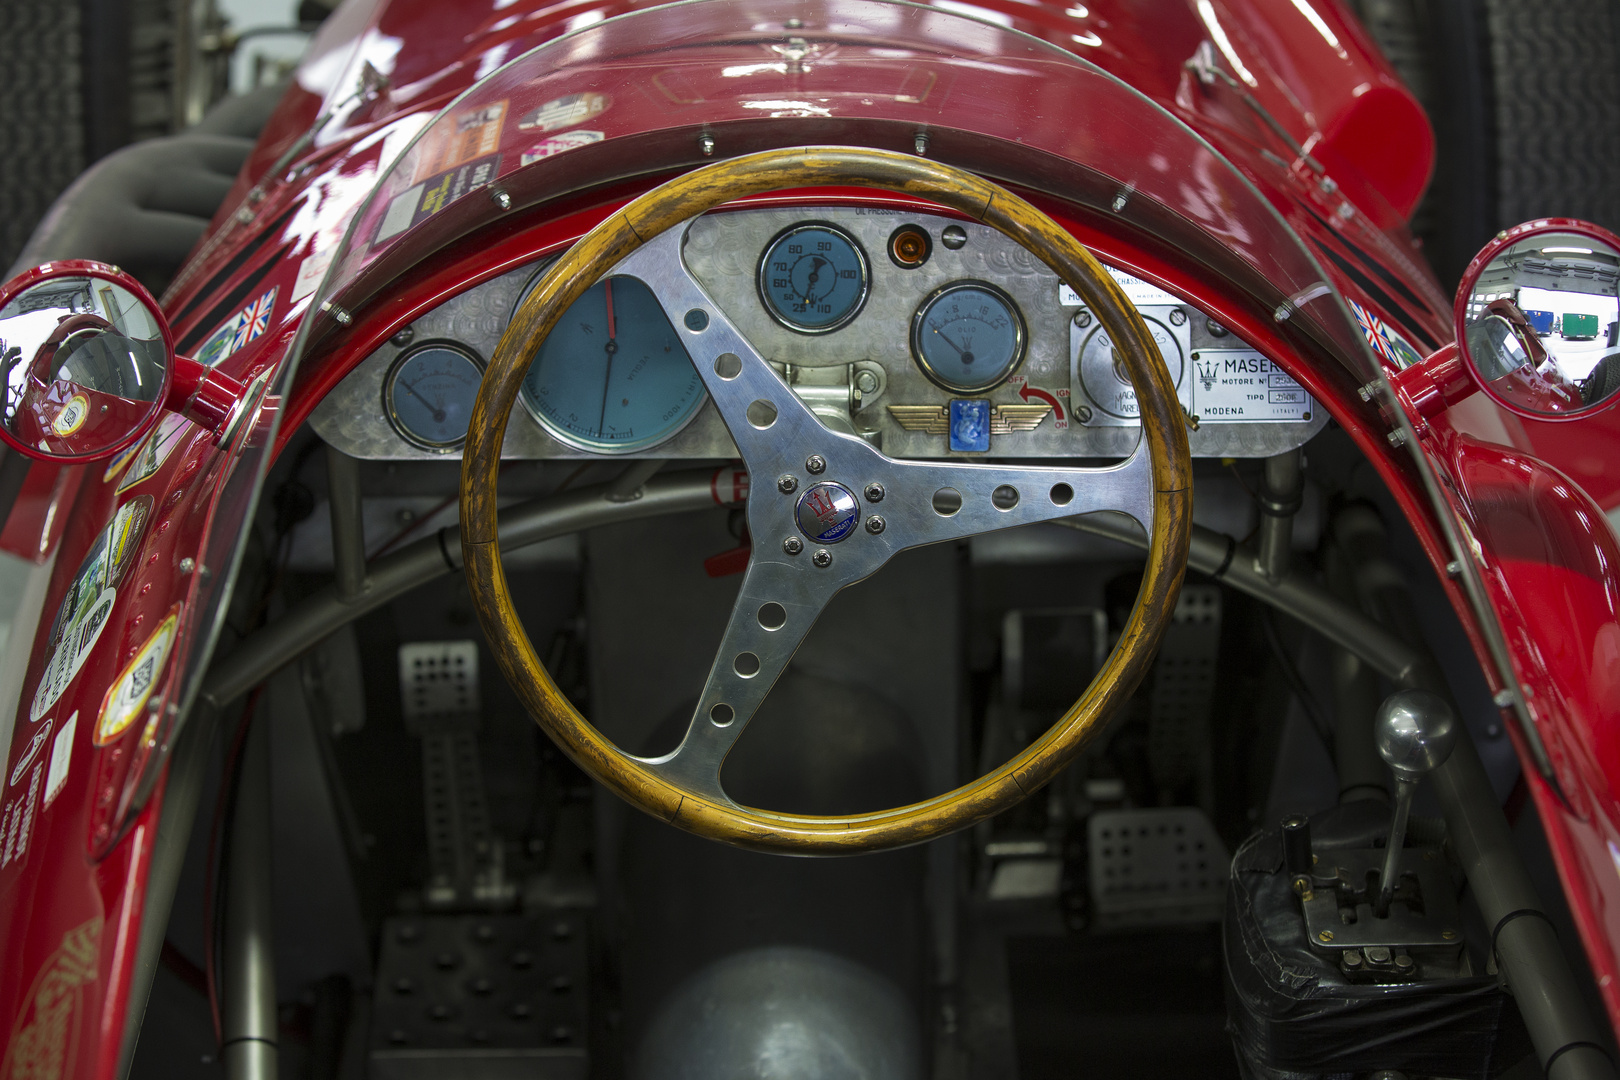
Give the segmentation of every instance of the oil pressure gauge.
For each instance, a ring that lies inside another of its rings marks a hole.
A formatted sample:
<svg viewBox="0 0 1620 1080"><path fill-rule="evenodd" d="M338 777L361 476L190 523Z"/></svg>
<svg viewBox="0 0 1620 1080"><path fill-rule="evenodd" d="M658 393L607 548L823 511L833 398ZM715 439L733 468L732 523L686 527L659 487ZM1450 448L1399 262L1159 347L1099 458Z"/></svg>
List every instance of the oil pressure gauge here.
<svg viewBox="0 0 1620 1080"><path fill-rule="evenodd" d="M482 377L483 363L465 347L447 342L425 343L403 354L391 367L384 382L384 406L390 421L401 437L420 448L447 453L459 449L465 441L473 405Z"/></svg>
<svg viewBox="0 0 1620 1080"><path fill-rule="evenodd" d="M928 377L946 390L961 394L980 393L1000 384L1019 366L1026 348L1027 335L1023 318L1013 300L1001 290L985 282L959 281L944 286L926 297L912 318L911 345L916 361Z"/></svg>
<svg viewBox="0 0 1620 1080"><path fill-rule="evenodd" d="M866 300L869 284L869 270L866 255L854 238L842 230L828 224L802 223L783 231L766 247L758 269L758 284L762 301L773 318L794 331L812 334L827 333L846 325L858 315Z"/></svg>

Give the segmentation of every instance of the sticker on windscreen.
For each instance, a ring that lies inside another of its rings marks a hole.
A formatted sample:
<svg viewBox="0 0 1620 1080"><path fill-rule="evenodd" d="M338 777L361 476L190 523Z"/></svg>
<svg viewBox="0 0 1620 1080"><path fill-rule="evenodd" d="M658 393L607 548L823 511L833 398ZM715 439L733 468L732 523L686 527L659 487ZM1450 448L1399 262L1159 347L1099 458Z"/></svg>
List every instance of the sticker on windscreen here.
<svg viewBox="0 0 1620 1080"><path fill-rule="evenodd" d="M559 131L588 121L604 113L611 104L611 97L592 91L568 95L551 100L524 115L518 124L521 130Z"/></svg>
<svg viewBox="0 0 1620 1080"><path fill-rule="evenodd" d="M412 187L393 199L378 229L375 243L383 243L434 216L451 203L471 192L487 186L498 173L501 155L492 154L438 174Z"/></svg>
<svg viewBox="0 0 1620 1080"><path fill-rule="evenodd" d="M605 137L601 131L579 130L562 133L532 145L521 155L521 164L525 167L534 163L579 147L603 141Z"/></svg>

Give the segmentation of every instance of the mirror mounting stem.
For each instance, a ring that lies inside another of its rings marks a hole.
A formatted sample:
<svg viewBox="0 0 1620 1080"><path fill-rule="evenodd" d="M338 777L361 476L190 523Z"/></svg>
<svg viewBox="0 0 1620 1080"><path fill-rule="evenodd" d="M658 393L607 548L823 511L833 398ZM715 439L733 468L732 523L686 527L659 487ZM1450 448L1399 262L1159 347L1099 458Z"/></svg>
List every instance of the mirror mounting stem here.
<svg viewBox="0 0 1620 1080"><path fill-rule="evenodd" d="M1446 345L1422 361L1393 375L1391 381L1403 407L1416 426L1468 398L1479 389L1469 374L1455 342Z"/></svg>
<svg viewBox="0 0 1620 1080"><path fill-rule="evenodd" d="M172 380L166 407L185 416L213 433L216 442L221 441L241 407L248 390L246 385L193 359L176 355L174 359Z"/></svg>

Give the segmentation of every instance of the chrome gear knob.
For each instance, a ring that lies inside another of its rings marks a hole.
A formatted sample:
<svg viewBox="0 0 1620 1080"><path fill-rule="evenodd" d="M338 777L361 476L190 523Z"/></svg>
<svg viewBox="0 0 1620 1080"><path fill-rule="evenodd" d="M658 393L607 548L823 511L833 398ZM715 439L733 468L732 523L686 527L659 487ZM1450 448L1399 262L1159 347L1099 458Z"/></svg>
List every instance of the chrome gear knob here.
<svg viewBox="0 0 1620 1080"><path fill-rule="evenodd" d="M1381 703L1375 714L1375 740L1380 755L1399 780L1417 781L1447 760L1455 744L1458 732L1456 716L1448 702L1439 695L1423 690L1403 690L1392 694Z"/></svg>
<svg viewBox="0 0 1620 1080"><path fill-rule="evenodd" d="M1380 755L1393 772L1396 780L1395 805L1380 878L1380 891L1373 912L1379 919L1387 916L1398 878L1400 861L1413 797L1421 779L1448 759L1456 743L1458 727L1454 711L1444 698L1425 690L1403 690L1390 695L1379 706L1375 714L1374 735Z"/></svg>

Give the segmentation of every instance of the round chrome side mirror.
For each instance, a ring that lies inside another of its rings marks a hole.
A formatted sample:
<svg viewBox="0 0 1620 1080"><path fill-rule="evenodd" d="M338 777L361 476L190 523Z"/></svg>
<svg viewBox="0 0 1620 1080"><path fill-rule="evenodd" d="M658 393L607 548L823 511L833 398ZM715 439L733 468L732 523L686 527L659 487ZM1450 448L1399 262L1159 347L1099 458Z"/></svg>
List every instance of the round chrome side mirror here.
<svg viewBox="0 0 1620 1080"><path fill-rule="evenodd" d="M138 282L115 268L94 262L66 259L33 269L0 287L0 376L4 383L4 400L0 407L0 439L26 456L62 462L89 461L114 455L151 431L169 394L174 354L169 328L153 298Z"/></svg>
<svg viewBox="0 0 1620 1080"><path fill-rule="evenodd" d="M1475 257L1462 278L1455 306L1457 340L1462 359L1479 387L1496 403L1520 415L1537 420L1565 420L1587 415L1620 401L1620 239L1597 225L1572 219L1538 219L1500 234Z"/></svg>

